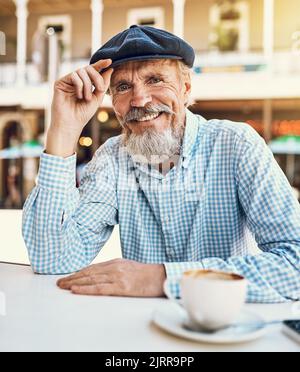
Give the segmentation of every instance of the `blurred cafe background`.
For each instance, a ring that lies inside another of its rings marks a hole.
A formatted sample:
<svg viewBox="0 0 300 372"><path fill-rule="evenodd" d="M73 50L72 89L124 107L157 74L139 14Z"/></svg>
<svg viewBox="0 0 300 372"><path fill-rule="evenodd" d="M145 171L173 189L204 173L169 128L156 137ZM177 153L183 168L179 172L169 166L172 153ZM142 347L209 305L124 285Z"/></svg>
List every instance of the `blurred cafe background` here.
<svg viewBox="0 0 300 372"><path fill-rule="evenodd" d="M59 77L87 64L92 53L112 36L133 24L146 25L165 29L186 39L196 50L197 56L193 74L192 111L200 114L208 119L215 118L246 122L253 126L268 143L298 196L300 188L300 0L0 0L0 210L4 211L21 209L26 198L34 186L37 174L40 154L43 150L45 135L50 118L50 110L53 82ZM110 99L106 97L104 104L84 130L78 144L78 184L85 165L92 157L97 148L109 138L120 133L120 128L112 110Z"/></svg>

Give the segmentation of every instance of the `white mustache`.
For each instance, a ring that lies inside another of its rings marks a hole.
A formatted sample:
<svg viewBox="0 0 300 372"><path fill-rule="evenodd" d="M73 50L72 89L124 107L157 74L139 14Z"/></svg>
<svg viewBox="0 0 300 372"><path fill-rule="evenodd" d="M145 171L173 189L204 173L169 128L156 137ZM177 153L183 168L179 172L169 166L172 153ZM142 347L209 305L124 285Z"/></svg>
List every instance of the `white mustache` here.
<svg viewBox="0 0 300 372"><path fill-rule="evenodd" d="M175 114L172 109L171 109L166 105L162 104L158 104L156 105L149 105L145 107L141 108L137 108L137 107L131 109L127 115L124 118L121 123L123 127L128 123L132 122L133 121L139 121L145 117L146 116L164 113L172 115L176 115Z"/></svg>

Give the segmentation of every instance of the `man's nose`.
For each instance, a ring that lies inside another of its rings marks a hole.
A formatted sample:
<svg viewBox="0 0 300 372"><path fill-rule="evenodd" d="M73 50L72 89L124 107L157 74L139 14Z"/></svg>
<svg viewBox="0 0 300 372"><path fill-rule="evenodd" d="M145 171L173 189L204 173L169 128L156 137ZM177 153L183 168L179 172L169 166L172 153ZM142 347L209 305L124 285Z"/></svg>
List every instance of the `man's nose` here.
<svg viewBox="0 0 300 372"><path fill-rule="evenodd" d="M136 87L133 89L133 93L131 101L131 106L134 107L145 107L147 103L148 104L151 103L152 99L152 98L147 89L147 88L142 87L138 86L140 87Z"/></svg>

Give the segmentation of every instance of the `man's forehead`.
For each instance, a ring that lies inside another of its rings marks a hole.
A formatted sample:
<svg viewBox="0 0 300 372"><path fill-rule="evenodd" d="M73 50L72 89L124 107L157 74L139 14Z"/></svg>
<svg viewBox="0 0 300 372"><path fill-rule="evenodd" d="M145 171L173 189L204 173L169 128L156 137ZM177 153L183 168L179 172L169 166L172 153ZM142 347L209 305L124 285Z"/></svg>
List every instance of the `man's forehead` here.
<svg viewBox="0 0 300 372"><path fill-rule="evenodd" d="M175 62L171 60L167 60L157 59L159 60L136 61L132 61L125 63L118 67L114 68L114 72L111 80L127 78L125 76L131 76L132 72L136 71L148 74L152 72L154 73L157 72L162 73L162 67L164 68L164 72L168 71L167 69L168 67L170 72L172 68L175 64Z"/></svg>

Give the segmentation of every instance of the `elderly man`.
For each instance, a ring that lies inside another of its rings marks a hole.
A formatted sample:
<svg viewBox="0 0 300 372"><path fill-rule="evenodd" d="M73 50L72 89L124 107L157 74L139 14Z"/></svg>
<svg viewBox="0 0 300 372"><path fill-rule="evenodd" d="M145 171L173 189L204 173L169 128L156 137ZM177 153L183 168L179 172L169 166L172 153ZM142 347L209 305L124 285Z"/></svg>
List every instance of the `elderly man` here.
<svg viewBox="0 0 300 372"><path fill-rule="evenodd" d="M163 284L166 278L170 279L170 289L176 297L180 295L178 281L185 270L195 268L215 269L239 273L249 280L248 302L280 302L300 299L300 208L291 188L264 141L248 125L222 120L207 120L187 110L191 88L190 70L194 62L194 51L186 42L167 32L149 27L132 26L109 41L93 56L90 66L79 70L56 82L52 110L52 122L48 132L46 150L42 155L37 185L25 202L23 218L23 235L27 245L33 269L36 273L47 274L77 273L58 281L59 288L71 290L74 294L150 297L163 296ZM78 190L75 185L76 145L83 129L101 105L107 89L111 95L115 113L123 129L123 135L111 139L101 146L87 167ZM120 229L123 258L88 267L108 239L117 223ZM260 254L253 254L254 242L260 250Z"/></svg>

